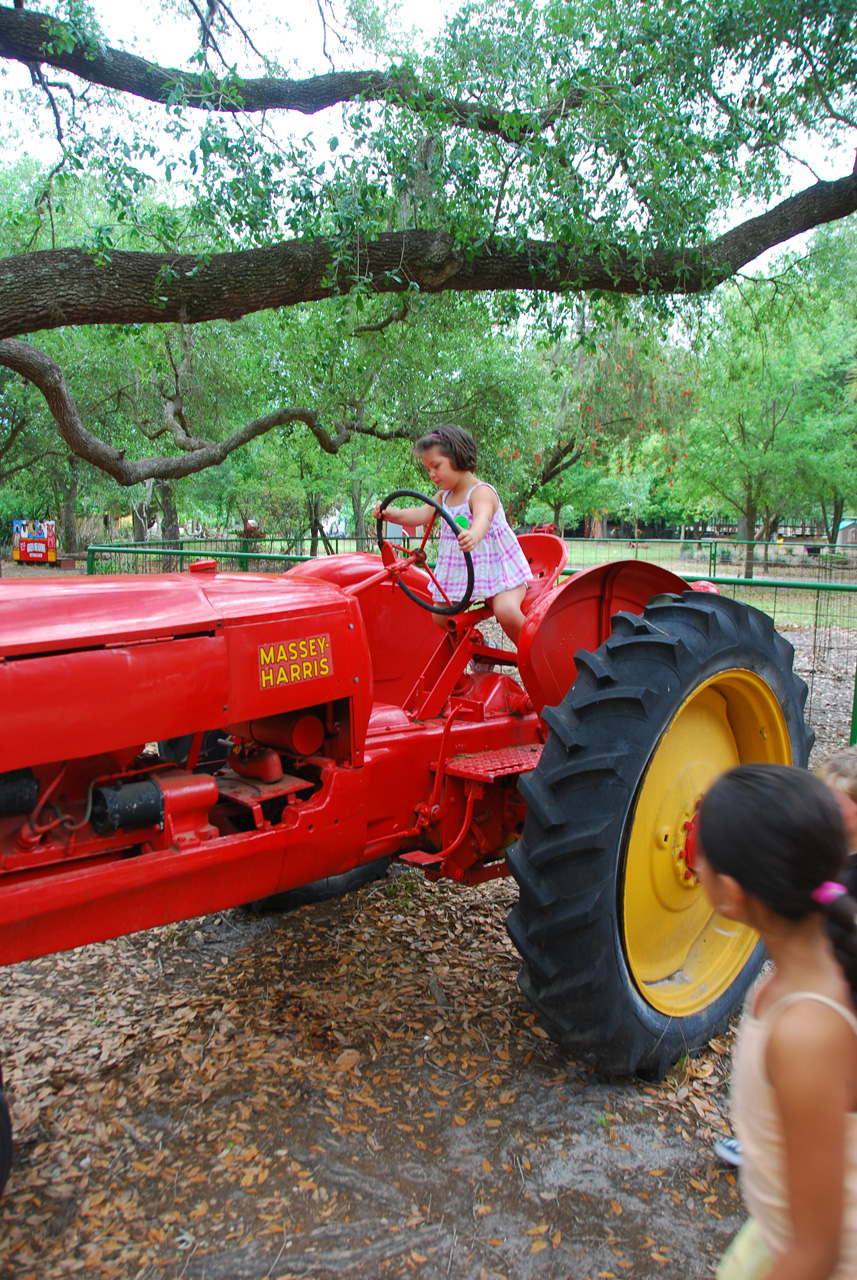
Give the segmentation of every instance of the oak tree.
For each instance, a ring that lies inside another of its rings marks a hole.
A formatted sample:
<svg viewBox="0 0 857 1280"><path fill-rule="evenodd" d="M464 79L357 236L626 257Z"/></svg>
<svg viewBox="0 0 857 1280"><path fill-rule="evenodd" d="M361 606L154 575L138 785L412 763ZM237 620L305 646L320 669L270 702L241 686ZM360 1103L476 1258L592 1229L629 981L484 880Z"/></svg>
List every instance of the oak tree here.
<svg viewBox="0 0 857 1280"><path fill-rule="evenodd" d="M216 441L176 416L166 454L134 459L85 425L59 363L30 336L69 326L148 324L192 326L349 294L363 299L370 325L395 324L414 294L516 292L547 319L578 294L663 296L704 293L733 277L766 250L857 210L857 175L845 170L833 181L794 182L796 142L808 134L830 143L856 123L857 24L852 0L694 0L680 5L671 0L479 0L455 16L427 55L376 52L363 66L346 50L342 67L306 77L292 73L281 48L263 48L226 4L202 30L195 53L174 67L109 44L98 27L98 4L56 0L40 10L0 3L0 58L26 67L55 131L59 157L31 211L32 230L0 264L0 364L39 389L68 448L125 484L189 475L276 426L298 422L325 430L338 448L362 428L359 423L324 424L316 404L276 403ZM52 211L66 176L75 172L103 185L111 217L58 239ZM335 136L303 140L280 122L318 118L332 107L342 113ZM177 5L195 24L200 6Z"/></svg>

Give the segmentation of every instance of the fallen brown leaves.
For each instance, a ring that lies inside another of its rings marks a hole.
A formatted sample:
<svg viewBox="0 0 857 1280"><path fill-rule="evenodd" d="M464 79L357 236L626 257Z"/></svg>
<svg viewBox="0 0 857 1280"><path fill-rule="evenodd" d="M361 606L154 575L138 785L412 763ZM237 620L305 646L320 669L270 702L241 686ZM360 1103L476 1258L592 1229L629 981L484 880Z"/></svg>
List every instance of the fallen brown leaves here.
<svg viewBox="0 0 857 1280"><path fill-rule="evenodd" d="M735 1178L710 1164L710 1144L722 1130L728 1046L724 1041L661 1085L606 1083L563 1059L540 1032L515 987L517 964L502 923L515 890L506 882L466 891L407 875L345 899L259 922L236 912L17 966L4 972L4 1062L16 1131L16 1162L3 1207L0 1276L16 1280L77 1276L138 1280L352 1276L505 1277L708 1276L709 1264L738 1222Z"/></svg>

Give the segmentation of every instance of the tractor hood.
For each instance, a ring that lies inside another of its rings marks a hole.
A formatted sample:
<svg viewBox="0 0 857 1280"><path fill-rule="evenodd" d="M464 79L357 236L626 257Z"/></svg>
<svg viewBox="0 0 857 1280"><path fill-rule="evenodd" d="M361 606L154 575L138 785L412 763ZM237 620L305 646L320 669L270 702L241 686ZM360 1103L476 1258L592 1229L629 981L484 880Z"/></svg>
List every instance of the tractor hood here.
<svg viewBox="0 0 857 1280"><path fill-rule="evenodd" d="M361 741L371 706L372 676L359 604L334 584L267 575L216 574L213 570L186 574L125 576L69 581L14 580L0 583L0 772L18 768L22 741L30 764L112 752L128 745L237 725L348 699L355 742Z"/></svg>

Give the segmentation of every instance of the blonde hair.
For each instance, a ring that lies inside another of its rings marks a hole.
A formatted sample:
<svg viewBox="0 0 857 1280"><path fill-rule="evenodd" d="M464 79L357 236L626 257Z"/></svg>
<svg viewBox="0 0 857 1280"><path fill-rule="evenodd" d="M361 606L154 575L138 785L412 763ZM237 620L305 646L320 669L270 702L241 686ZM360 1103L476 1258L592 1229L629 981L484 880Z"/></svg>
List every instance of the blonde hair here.
<svg viewBox="0 0 857 1280"><path fill-rule="evenodd" d="M857 745L836 753L828 758L818 770L818 777L834 790L844 793L857 804Z"/></svg>

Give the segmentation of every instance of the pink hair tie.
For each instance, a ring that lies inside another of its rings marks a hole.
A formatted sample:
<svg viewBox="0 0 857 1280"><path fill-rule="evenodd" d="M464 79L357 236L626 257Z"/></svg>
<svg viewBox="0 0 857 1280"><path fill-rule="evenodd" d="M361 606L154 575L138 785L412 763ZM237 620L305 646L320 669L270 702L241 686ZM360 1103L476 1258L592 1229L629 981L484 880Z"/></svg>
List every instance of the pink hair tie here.
<svg viewBox="0 0 857 1280"><path fill-rule="evenodd" d="M820 884L816 889L812 891L811 896L814 901L822 905L827 905L839 898L847 893L846 887L839 882L825 881Z"/></svg>

